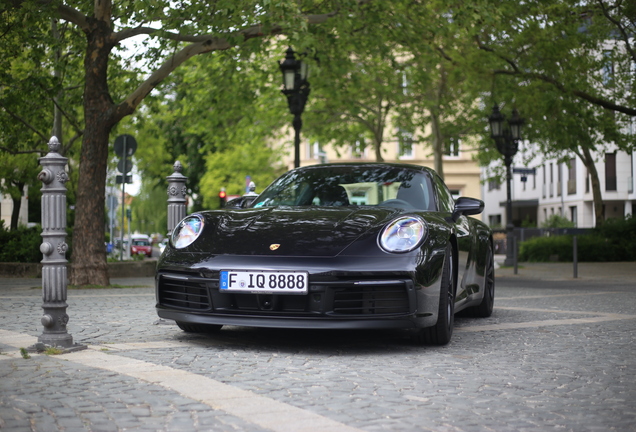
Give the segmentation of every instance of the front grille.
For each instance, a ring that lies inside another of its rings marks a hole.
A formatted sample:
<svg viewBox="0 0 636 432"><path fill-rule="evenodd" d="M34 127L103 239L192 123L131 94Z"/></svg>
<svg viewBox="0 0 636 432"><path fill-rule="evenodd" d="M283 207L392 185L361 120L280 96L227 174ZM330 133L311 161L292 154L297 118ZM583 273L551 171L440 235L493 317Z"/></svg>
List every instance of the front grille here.
<svg viewBox="0 0 636 432"><path fill-rule="evenodd" d="M163 306L172 307L180 309L203 311L211 309L210 300L207 287L206 280L196 278L166 275L162 275L159 280L158 295L159 293L159 304Z"/></svg>
<svg viewBox="0 0 636 432"><path fill-rule="evenodd" d="M337 289L334 294L333 309L333 314L340 315L377 315L384 314L409 313L409 301L407 293L404 286L386 285L384 286L362 287L342 289Z"/></svg>
<svg viewBox="0 0 636 432"><path fill-rule="evenodd" d="M408 280L347 280L311 281L308 295L286 295L230 293L220 291L218 277L203 278L197 275L162 274L159 278L158 289L159 304L164 307L195 312L211 312L216 314L233 315L285 316L308 317L328 316L341 318L348 316L357 318L401 315L415 312L415 296L412 282Z"/></svg>

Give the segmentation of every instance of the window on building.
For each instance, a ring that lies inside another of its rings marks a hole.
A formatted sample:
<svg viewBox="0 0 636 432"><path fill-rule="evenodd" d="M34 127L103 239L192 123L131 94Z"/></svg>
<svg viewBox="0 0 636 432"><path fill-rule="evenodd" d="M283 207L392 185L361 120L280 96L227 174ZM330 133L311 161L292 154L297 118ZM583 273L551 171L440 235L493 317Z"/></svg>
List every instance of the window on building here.
<svg viewBox="0 0 636 432"><path fill-rule="evenodd" d="M554 193L554 188L553 183L554 185L554 178L553 165L554 164L550 163L549 168L549 172L550 182L548 186L549 188L549 196L552 197L553 197Z"/></svg>
<svg viewBox="0 0 636 432"><path fill-rule="evenodd" d="M490 179L488 182L488 191L496 190L500 190L501 186L501 183L496 179Z"/></svg>
<svg viewBox="0 0 636 432"><path fill-rule="evenodd" d="M444 154L447 156L454 157L458 157L460 152L461 140L460 138L455 137L451 137L446 141L445 145Z"/></svg>
<svg viewBox="0 0 636 432"><path fill-rule="evenodd" d="M603 64L601 74L602 72L602 80L603 84L608 85L612 83L614 76L614 64L612 58L612 51L603 51Z"/></svg>
<svg viewBox="0 0 636 432"><path fill-rule="evenodd" d="M628 193L633 193L634 191L634 152L632 152L631 155L631 159L630 176L628 180Z"/></svg>
<svg viewBox="0 0 636 432"><path fill-rule="evenodd" d="M493 228L500 227L501 227L502 223L502 216L501 214L497 214L495 215L489 215L489 226Z"/></svg>
<svg viewBox="0 0 636 432"><path fill-rule="evenodd" d="M616 159L616 153L605 153L605 191L616 191L617 189Z"/></svg>
<svg viewBox="0 0 636 432"><path fill-rule="evenodd" d="M574 224L575 227L578 227L578 217L577 206L571 206L570 209L570 219Z"/></svg>
<svg viewBox="0 0 636 432"><path fill-rule="evenodd" d="M409 82L407 72L406 70L402 72L402 89L403 95L408 95L409 93Z"/></svg>
<svg viewBox="0 0 636 432"><path fill-rule="evenodd" d="M557 166L557 196L561 196L562 194L562 178L563 180L562 171L562 165L560 162Z"/></svg>
<svg viewBox="0 0 636 432"><path fill-rule="evenodd" d="M307 143L307 153L309 159L315 159L322 163L326 163L327 161L326 157L326 153L318 141L313 143Z"/></svg>
<svg viewBox="0 0 636 432"><path fill-rule="evenodd" d="M400 129L398 132L398 157L401 159L408 159L413 158L413 147L414 143L413 134L410 132Z"/></svg>
<svg viewBox="0 0 636 432"><path fill-rule="evenodd" d="M366 147L364 139L360 140L357 140L351 147L351 154L352 158L357 159L361 159L365 157L366 155Z"/></svg>
<svg viewBox="0 0 636 432"><path fill-rule="evenodd" d="M547 194L547 168L545 164L542 167L543 176L542 195L543 198L546 198Z"/></svg>
<svg viewBox="0 0 636 432"><path fill-rule="evenodd" d="M568 170L568 176L567 189L568 195L572 195L577 193L576 176L576 159L572 157L569 161Z"/></svg>

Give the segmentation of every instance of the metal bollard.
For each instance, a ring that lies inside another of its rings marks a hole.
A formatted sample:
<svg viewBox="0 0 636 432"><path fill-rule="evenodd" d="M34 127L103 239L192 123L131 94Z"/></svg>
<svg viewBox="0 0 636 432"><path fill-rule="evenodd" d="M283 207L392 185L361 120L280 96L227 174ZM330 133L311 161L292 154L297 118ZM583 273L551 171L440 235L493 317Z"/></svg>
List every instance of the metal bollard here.
<svg viewBox="0 0 636 432"><path fill-rule="evenodd" d="M168 236L174 228L186 215L186 198L187 190L186 185L187 177L181 174L183 168L180 162L176 161L173 166L174 173L167 177L168 183L168 187L167 191L168 195L168 205L167 222Z"/></svg>
<svg viewBox="0 0 636 432"><path fill-rule="evenodd" d="M47 346L62 348L66 351L85 349L84 345L73 344L73 338L67 331L67 325L69 318L66 312L67 306L67 261L65 255L68 248L66 241L66 213L67 209L65 183L69 180L65 168L68 159L62 156L58 152L61 146L57 138L53 135L48 144L50 152L39 160L42 170L38 175L38 179L43 182L41 203L42 209L42 242L40 249L43 255L42 281L43 307L44 313L41 322L44 327L43 333L38 337L38 342L32 349L36 351L43 351Z"/></svg>

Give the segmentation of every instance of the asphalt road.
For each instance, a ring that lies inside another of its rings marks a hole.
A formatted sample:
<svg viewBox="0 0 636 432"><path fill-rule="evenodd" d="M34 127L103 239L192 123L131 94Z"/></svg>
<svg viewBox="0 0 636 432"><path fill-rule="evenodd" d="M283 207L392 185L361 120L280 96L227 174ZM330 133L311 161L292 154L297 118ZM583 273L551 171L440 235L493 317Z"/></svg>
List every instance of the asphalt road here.
<svg viewBox="0 0 636 432"><path fill-rule="evenodd" d="M218 335L192 335L183 333L173 323L157 320L151 278L111 281L133 288L74 290L68 292L69 334L88 349L68 354L20 356L19 348L32 345L42 332L40 280L0 279L0 429L10 431L82 430L91 431L387 431L636 431L636 273L633 262L593 268L581 267L581 277L573 279L567 266L524 266L516 276L510 268L497 270L497 294L494 315L487 319L457 318L453 341L446 347L414 347L405 333L365 331L292 331L226 327ZM599 273L601 267L608 271L605 277Z"/></svg>

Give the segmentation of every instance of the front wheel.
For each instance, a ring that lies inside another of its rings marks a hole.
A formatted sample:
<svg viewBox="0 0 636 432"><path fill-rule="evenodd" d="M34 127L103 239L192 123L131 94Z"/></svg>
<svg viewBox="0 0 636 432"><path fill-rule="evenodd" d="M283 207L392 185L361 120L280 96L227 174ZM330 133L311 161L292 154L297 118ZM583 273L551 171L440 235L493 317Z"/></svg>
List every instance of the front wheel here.
<svg viewBox="0 0 636 432"><path fill-rule="evenodd" d="M177 321L176 323L181 330L188 333L214 333L219 332L223 325L203 324L194 324L181 322Z"/></svg>
<svg viewBox="0 0 636 432"><path fill-rule="evenodd" d="M435 345L445 345L449 343L452 336L454 324L454 314L455 292L454 273L453 250L449 244L445 257L441 282L438 315L437 323L431 327L420 329L415 333L413 338L415 342L422 344Z"/></svg>

